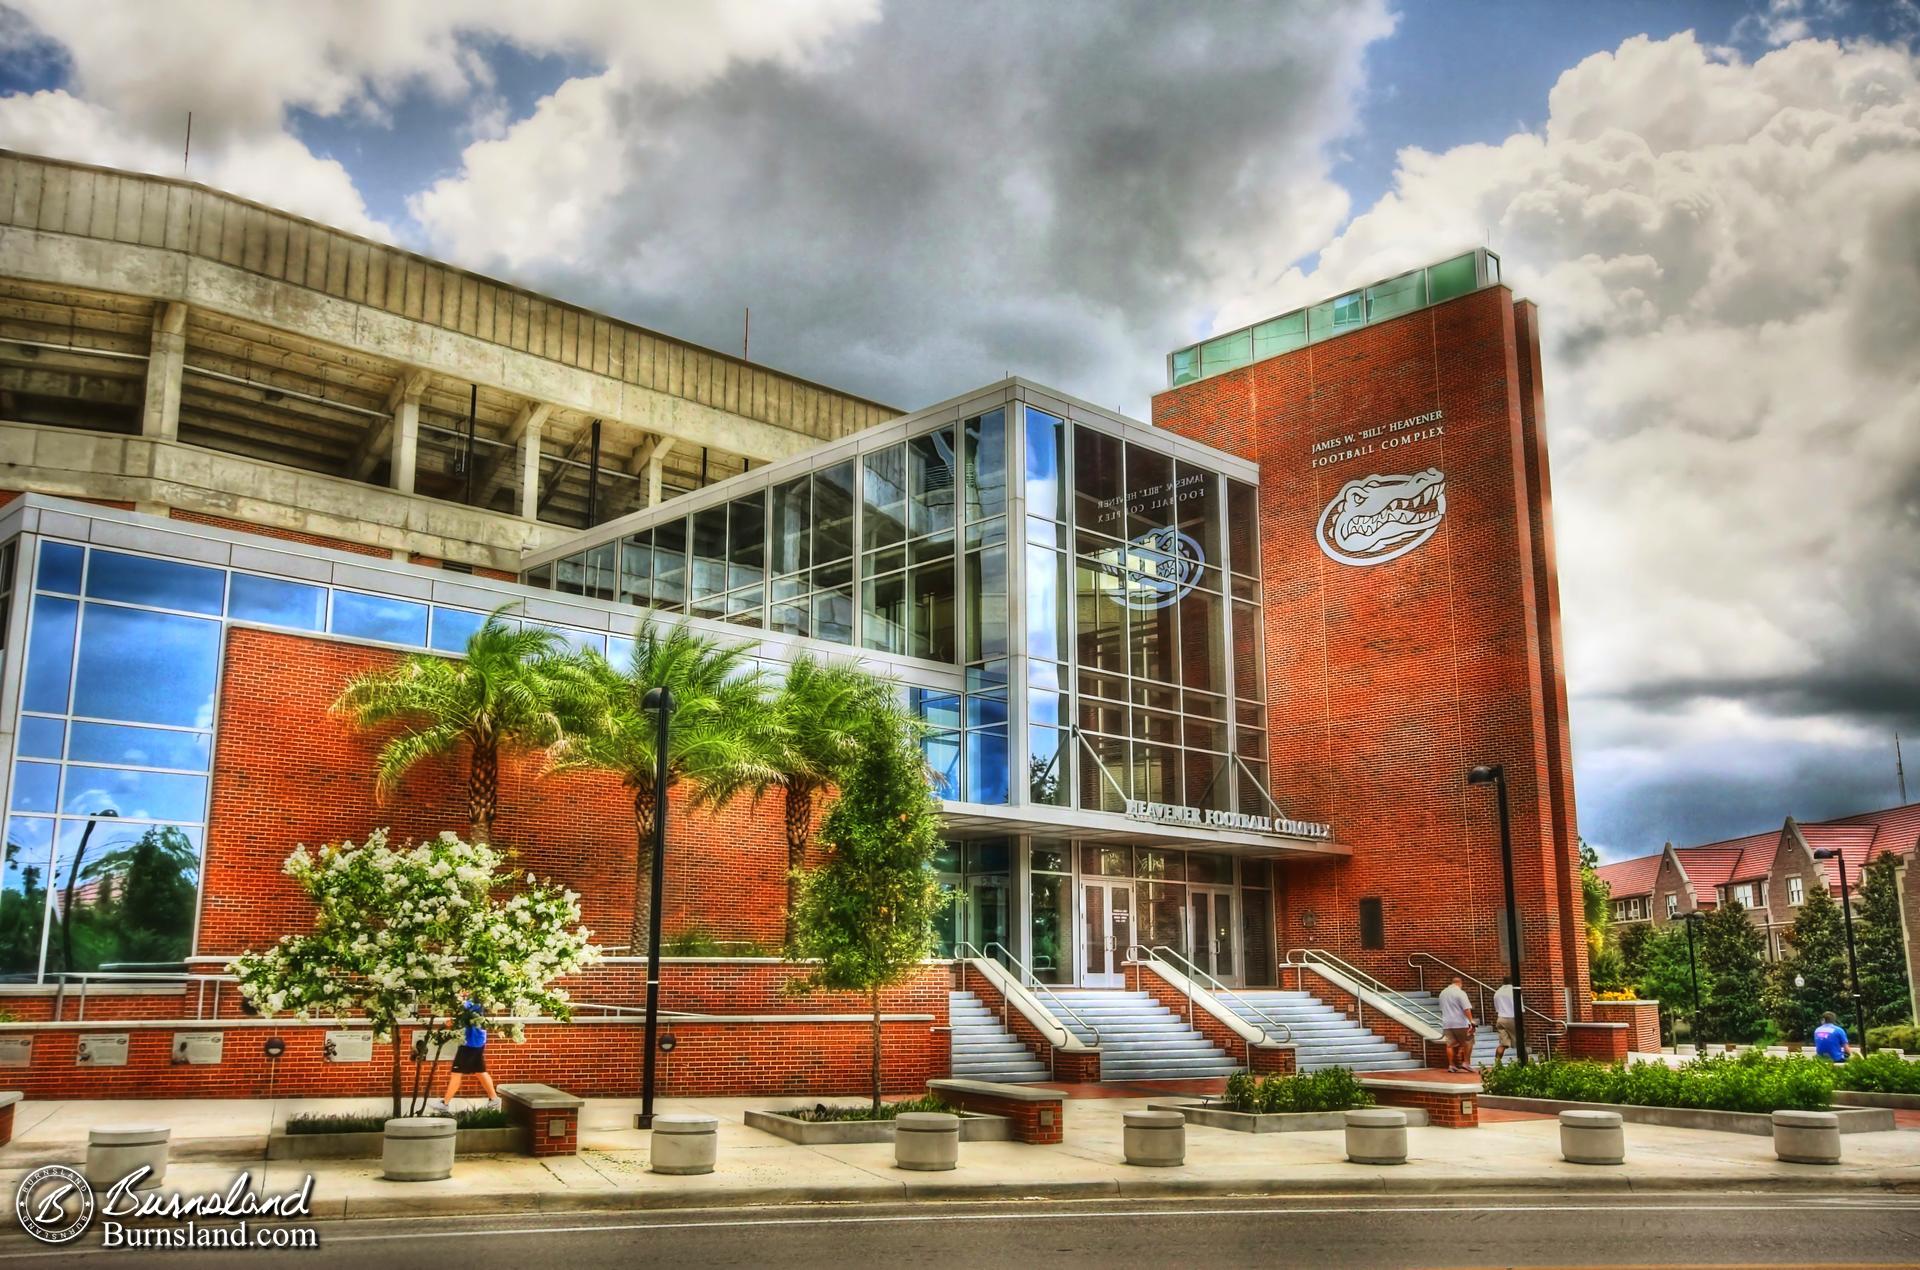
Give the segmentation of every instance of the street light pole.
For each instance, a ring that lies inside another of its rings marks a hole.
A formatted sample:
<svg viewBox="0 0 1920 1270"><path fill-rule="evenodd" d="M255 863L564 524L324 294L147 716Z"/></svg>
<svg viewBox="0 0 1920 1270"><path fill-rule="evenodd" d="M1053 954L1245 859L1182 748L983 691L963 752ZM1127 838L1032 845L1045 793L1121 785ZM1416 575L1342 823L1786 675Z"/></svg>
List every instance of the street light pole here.
<svg viewBox="0 0 1920 1270"><path fill-rule="evenodd" d="M1521 977L1521 961L1508 797L1503 764L1475 766L1467 775L1469 785L1492 783L1496 788L1506 906L1506 922L1510 967L1510 982L1513 988L1516 1063L1523 1066L1528 1062L1524 1014L1524 993Z"/></svg>
<svg viewBox="0 0 1920 1270"><path fill-rule="evenodd" d="M1682 921L1685 928L1689 958L1689 967L1693 1006L1690 1022L1690 1039L1695 1046L1696 1053L1700 1053L1701 1038L1699 1032L1700 998L1698 984L1694 939L1694 926L1696 921L1701 920L1699 912L1695 910L1682 914Z"/></svg>
<svg viewBox="0 0 1920 1270"><path fill-rule="evenodd" d="M642 708L656 712L656 759L655 763L653 847L650 892L647 983L644 1035L642 1108L636 1119L636 1128L649 1129L653 1127L660 970L661 914L663 901L667 814L668 747L672 694L665 686L649 689L642 698Z"/></svg>
<svg viewBox="0 0 1920 1270"><path fill-rule="evenodd" d="M1867 1052L1867 1043L1862 994L1859 987L1854 932L1851 911L1849 883L1843 854L1837 848L1826 848L1813 851L1814 859L1834 859L1838 866L1849 973L1850 987L1857 1038L1863 1055Z"/></svg>

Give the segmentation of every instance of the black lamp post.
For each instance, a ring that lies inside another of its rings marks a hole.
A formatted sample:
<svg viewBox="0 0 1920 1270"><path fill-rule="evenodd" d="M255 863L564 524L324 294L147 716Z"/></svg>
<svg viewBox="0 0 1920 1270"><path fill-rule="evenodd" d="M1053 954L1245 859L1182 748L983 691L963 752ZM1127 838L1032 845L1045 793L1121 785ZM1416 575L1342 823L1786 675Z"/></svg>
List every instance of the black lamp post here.
<svg viewBox="0 0 1920 1270"><path fill-rule="evenodd" d="M1848 878L1843 854L1835 847L1813 850L1814 859L1834 859L1838 865L1852 1002L1857 1037L1862 1053L1866 1053L1866 1033L1862 995L1859 986Z"/></svg>
<svg viewBox="0 0 1920 1270"><path fill-rule="evenodd" d="M1517 1065L1526 1065L1528 1060L1524 1018L1524 997L1521 975L1521 958L1511 839L1509 804L1503 764L1476 766L1468 772L1467 781L1469 785L1492 783L1496 789L1505 893L1507 940L1509 946L1510 980L1514 994L1515 1048Z"/></svg>
<svg viewBox="0 0 1920 1270"><path fill-rule="evenodd" d="M664 881L664 857L666 846L669 723L672 707L672 694L665 686L647 690L642 700L642 708L656 712L656 740L654 830L650 892L647 986L643 1062L643 1106L636 1119L636 1128L653 1128L655 1070L658 1024L660 942Z"/></svg>
<svg viewBox="0 0 1920 1270"><path fill-rule="evenodd" d="M1701 1042L1699 1022L1700 1002L1695 954L1694 931L1695 923L1704 919L1696 909L1680 915L1686 934L1689 957L1689 967L1693 1006L1690 1022L1690 1038L1699 1054Z"/></svg>
<svg viewBox="0 0 1920 1270"><path fill-rule="evenodd" d="M117 818L119 814L116 809L106 808L98 811L87 820L71 862L65 888L61 918L63 973L74 973L72 945L73 902L77 879L89 840L101 818Z"/></svg>

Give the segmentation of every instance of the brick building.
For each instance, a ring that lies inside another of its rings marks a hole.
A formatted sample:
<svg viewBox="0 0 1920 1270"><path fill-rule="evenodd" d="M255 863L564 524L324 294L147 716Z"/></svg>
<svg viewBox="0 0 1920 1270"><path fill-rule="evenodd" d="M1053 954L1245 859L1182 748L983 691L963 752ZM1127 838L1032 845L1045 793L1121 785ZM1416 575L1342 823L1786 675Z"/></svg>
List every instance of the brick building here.
<svg viewBox="0 0 1920 1270"><path fill-rule="evenodd" d="M369 761L381 737L351 734L325 711L347 676L419 650L450 654L500 604L618 662L641 621L678 622L751 645L772 672L804 651L889 675L930 729L926 755L947 817L940 958L885 1001L890 1088L950 1070L1171 1075L1338 1061L1419 1066L1437 976L1457 967L1489 992L1506 966L1498 824L1492 792L1465 784L1470 766L1500 764L1510 798L1528 1023L1576 1049L1605 1045L1587 991L1535 311L1500 284L1497 257L1477 250L1174 353L1149 425L1014 378L908 414L190 184L0 153L0 607L0 715L8 814L0 919L0 1061L30 1093L254 1091L269 1075L257 1043L268 1028L289 1032L283 1092L378 1089L383 1064L325 1040L353 1019L298 1026L246 1016L222 967L310 919L279 869L289 849L391 826L403 838L465 824L460 764L422 767L382 803ZM860 1003L782 993L792 967L751 955L671 960L663 989L680 1043L664 1075L669 1090L811 1092L859 1085ZM777 794L709 816L674 813L662 930L756 954L779 942L784 920L784 814ZM546 776L525 756L505 762L498 837L528 868L574 887L595 930L624 931L635 894L630 806L610 779ZM574 1027L534 1022L514 1068L602 1094L636 1082L638 966L619 954L571 988L585 1009ZM1291 1046L1281 989L1312 991L1345 1030L1337 1044ZM1166 1042L1101 1041L1090 1019L1138 1012ZM1169 984L1209 989L1218 1017L1185 1027ZM986 1022L955 986L1006 1009L1011 1039Z"/></svg>

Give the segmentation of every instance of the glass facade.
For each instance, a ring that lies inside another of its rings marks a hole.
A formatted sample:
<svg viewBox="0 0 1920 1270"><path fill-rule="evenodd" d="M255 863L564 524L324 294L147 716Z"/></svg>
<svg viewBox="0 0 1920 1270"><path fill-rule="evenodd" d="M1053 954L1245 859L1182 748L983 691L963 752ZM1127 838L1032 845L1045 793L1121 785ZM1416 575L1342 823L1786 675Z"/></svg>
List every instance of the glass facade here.
<svg viewBox="0 0 1920 1270"><path fill-rule="evenodd" d="M1314 343L1500 282L1499 257L1478 248L1438 264L1421 268L1246 328L1220 335L1168 355L1169 386L1177 387Z"/></svg>

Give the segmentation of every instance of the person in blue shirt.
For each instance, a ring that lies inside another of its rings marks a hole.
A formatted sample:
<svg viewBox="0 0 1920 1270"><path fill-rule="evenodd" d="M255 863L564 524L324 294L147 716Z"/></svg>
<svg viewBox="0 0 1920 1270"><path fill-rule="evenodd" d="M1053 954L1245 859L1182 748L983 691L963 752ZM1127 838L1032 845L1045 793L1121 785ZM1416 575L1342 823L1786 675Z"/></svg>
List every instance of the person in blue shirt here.
<svg viewBox="0 0 1920 1270"><path fill-rule="evenodd" d="M500 1106L498 1094L492 1078L486 1069L485 1052L487 1036L483 1015L477 1000L470 994L463 994L461 1012L454 1022L464 1028L462 1043L456 1050L448 1087L438 1109L450 1112L465 1075L475 1075L487 1097L489 1107Z"/></svg>
<svg viewBox="0 0 1920 1270"><path fill-rule="evenodd" d="M1822 1014L1822 1021L1813 1034L1815 1053L1836 1063L1845 1063L1848 1059L1848 1038L1845 1029L1838 1024L1836 1015L1832 1012Z"/></svg>

